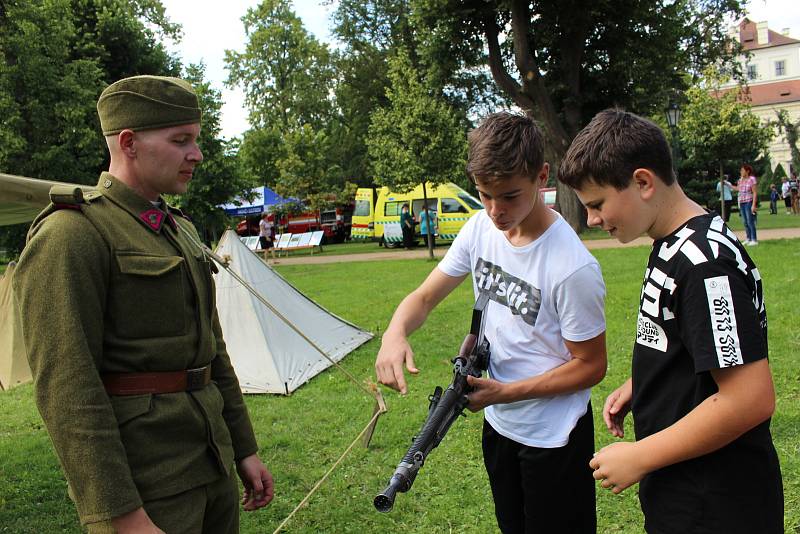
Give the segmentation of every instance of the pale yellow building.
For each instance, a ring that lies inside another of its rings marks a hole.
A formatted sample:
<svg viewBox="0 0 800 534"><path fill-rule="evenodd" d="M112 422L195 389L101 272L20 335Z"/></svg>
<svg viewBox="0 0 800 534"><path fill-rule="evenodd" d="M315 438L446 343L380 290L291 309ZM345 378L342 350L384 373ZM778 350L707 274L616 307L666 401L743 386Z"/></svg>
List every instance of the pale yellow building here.
<svg viewBox="0 0 800 534"><path fill-rule="evenodd" d="M784 108L793 122L800 122L800 41L789 36L789 29L784 29L779 33L768 28L767 21L754 22L745 17L734 30L734 35L749 53L749 58L742 58L741 62L748 81L748 90L753 112L764 121L777 121L776 111ZM777 133L768 147L773 170L779 163L789 175L791 158L789 146L783 134ZM721 87L728 88L736 84L730 83Z"/></svg>

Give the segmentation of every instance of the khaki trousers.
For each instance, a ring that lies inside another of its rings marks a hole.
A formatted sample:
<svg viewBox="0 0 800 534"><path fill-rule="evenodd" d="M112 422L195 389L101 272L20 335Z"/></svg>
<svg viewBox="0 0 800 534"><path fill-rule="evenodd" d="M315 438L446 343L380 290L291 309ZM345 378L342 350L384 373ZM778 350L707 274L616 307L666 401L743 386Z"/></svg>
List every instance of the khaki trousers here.
<svg viewBox="0 0 800 534"><path fill-rule="evenodd" d="M230 477L222 477L212 483L172 496L145 502L143 506L153 522L167 534L239 534L239 494L235 467L231 467ZM109 520L88 525L88 534L117 534Z"/></svg>

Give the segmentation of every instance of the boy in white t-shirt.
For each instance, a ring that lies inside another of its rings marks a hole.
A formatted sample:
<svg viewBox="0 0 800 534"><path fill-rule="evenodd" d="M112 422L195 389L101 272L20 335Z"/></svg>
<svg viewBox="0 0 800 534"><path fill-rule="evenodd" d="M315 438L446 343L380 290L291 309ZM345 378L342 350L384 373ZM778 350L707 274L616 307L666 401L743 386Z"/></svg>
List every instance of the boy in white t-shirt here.
<svg viewBox="0 0 800 534"><path fill-rule="evenodd" d="M491 345L490 378L468 379L473 391L468 395L470 411L485 409L483 455L492 490L498 524L504 533L583 533L596 531L594 482L588 464L595 446L589 388L603 379L606 369L604 304L605 290L599 266L561 216L544 205L539 190L546 183L550 166L544 162L542 133L530 117L508 113L495 113L470 133L467 171L476 186L485 209L468 220L444 258L423 283L400 303L384 335L375 366L379 382L405 393L407 389L402 364L413 374L418 373L407 337L422 325L433 308L471 274L475 295L488 294L490 299L485 316L485 334Z"/></svg>

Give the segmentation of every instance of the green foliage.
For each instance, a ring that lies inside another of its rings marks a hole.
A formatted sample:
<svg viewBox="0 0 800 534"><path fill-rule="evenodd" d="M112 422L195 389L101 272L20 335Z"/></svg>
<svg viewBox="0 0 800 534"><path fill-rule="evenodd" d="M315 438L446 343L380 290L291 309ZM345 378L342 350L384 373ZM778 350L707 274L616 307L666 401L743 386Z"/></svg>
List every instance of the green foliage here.
<svg viewBox="0 0 800 534"><path fill-rule="evenodd" d="M782 164L778 164L773 172L773 178L776 182L780 182L782 183L783 178L788 176Z"/></svg>
<svg viewBox="0 0 800 534"><path fill-rule="evenodd" d="M777 116L777 126L778 130L785 138L790 148L792 166L796 173L800 170L800 148L798 148L798 140L800 129L800 121L796 122L792 122L786 110L782 109L776 112Z"/></svg>
<svg viewBox="0 0 800 534"><path fill-rule="evenodd" d="M340 113L342 126L337 135L344 156L339 158L345 175L363 186L373 185L366 145L372 110L389 105L386 91L390 84L388 68L389 59L401 48L407 51L410 62L430 92L438 95L452 106L464 124L468 123L468 117L478 116L496 108L502 101L481 61L473 62L467 67L460 57L434 48L440 41L431 38L429 27L420 21L415 4L406 0L340 0L333 14L334 34L343 45L335 61L339 79L336 89L336 105Z"/></svg>
<svg viewBox="0 0 800 534"><path fill-rule="evenodd" d="M739 47L726 32L728 21L743 14L743 3L737 0L691 0L675 2L667 0L624 0L620 1L552 0L529 2L438 0L412 0L420 25L417 31L427 39L426 51L445 64L456 60L467 70L481 62L489 67L494 81L507 98L541 122L547 142L546 159L556 168L575 134L600 110L610 107L621 107L643 115L650 115L664 108L667 92L685 87L686 73L698 73L707 64L731 65ZM563 216L577 231L585 228L584 211L573 193L559 183L558 204Z"/></svg>
<svg viewBox="0 0 800 534"><path fill-rule="evenodd" d="M367 143L377 184L389 186L394 191L408 191L423 182L443 183L458 180L463 176L466 159L466 139L457 115L442 99L429 93L421 82L406 53L401 50L390 62L389 77L392 85L387 91L390 105L373 112Z"/></svg>
<svg viewBox="0 0 800 534"><path fill-rule="evenodd" d="M329 207L337 203L343 203L353 198L355 189L349 185L336 162L331 160L330 155L339 140L329 134L327 129L314 130L308 123L285 132L283 138L283 156L275 163L279 174L275 184L276 192L285 197L292 197L304 199L309 208L316 210Z"/></svg>
<svg viewBox="0 0 800 534"><path fill-rule="evenodd" d="M220 92L212 88L204 78L205 66L201 64L187 66L184 78L192 84L198 96L198 100L203 114L199 144L204 156L202 164L196 168L186 194L171 197L170 202L180 208L191 217L201 234L208 243L214 241L226 222L224 213L217 207L233 198L245 196L252 189L259 185L247 174L242 172L237 163L236 152L238 148L238 139L227 141L220 137L221 128L220 124L222 103Z"/></svg>
<svg viewBox="0 0 800 534"><path fill-rule="evenodd" d="M735 183L740 167L743 163L753 164L762 154L766 154L768 144L773 135L773 129L768 125L762 124L757 116L751 112L749 104L741 98L740 88L723 92L719 88L723 78L713 70L707 70L701 82L691 87L686 93L687 101L683 108L680 130L680 142L686 161L680 175L682 185L691 197L703 205L713 205L719 201L714 185L726 171Z"/></svg>
<svg viewBox="0 0 800 534"><path fill-rule="evenodd" d="M125 76L136 74L177 74L177 60L170 57L156 40L154 32L175 37L179 36L178 28L164 19L164 8L159 0L30 0L0 3L0 146L0 169L12 174L85 184L95 184L99 172L107 166L106 146L101 134L95 107L96 99L107 84ZM0 229L0 244L16 254L24 244L24 226Z"/></svg>
<svg viewBox="0 0 800 534"><path fill-rule="evenodd" d="M158 41L159 36L168 37L177 41L181 38L180 26L167 20L161 0L71 0L72 15L76 29L76 41L74 47L77 55L81 57L94 58L104 74L103 78L108 83L133 75L146 74L179 76L180 72L180 63L178 59L170 56L162 43Z"/></svg>
<svg viewBox="0 0 800 534"><path fill-rule="evenodd" d="M103 161L102 142L98 132L94 103L103 86L103 74L94 58L74 57L73 48L77 35L68 0L9 3L0 35L0 49L3 61L0 73L0 86L4 93L0 102L7 114L0 128L0 138L9 141L0 151L0 167L14 174L89 184L96 180L96 170Z"/></svg>
<svg viewBox="0 0 800 534"><path fill-rule="evenodd" d="M228 85L240 86L244 89L250 124L256 129L275 127L283 129L305 124L320 128L331 114L330 94L333 78L327 46L318 42L303 26L301 21L291 9L291 2L287 0L265 0L256 7L249 9L242 19L247 37L247 43L244 53L226 49L225 58L229 71Z"/></svg>
<svg viewBox="0 0 800 534"><path fill-rule="evenodd" d="M340 149L340 134L345 133L335 113L331 96L334 85L334 74L331 55L326 45L320 43L304 28L300 19L292 10L289 0L266 0L258 6L249 10L243 19L248 41L244 52L225 51L230 74L228 84L244 87L252 128L244 135L241 152L244 166L261 183L269 185L283 196L301 198L311 207L321 206L341 197L346 189L346 176L339 164L348 154Z"/></svg>

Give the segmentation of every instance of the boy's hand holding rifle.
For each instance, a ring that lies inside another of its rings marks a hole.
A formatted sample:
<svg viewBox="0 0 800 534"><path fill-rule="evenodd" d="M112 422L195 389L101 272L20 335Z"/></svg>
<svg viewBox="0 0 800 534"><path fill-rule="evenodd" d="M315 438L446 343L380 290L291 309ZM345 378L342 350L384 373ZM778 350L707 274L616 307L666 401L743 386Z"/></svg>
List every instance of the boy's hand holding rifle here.
<svg viewBox="0 0 800 534"><path fill-rule="evenodd" d="M483 338L483 312L489 298L482 296L476 303L474 308L470 333L465 338L458 354L454 359L453 381L443 393L441 387L437 386L429 399L430 403L428 416L391 478L388 485L374 500L374 505L380 512L390 512L397 492L407 492L411 487L419 470L430 452L439 445L454 421L468 406L473 411L478 410L466 395L474 388L470 385L478 382L497 383L492 380L480 380L483 371L488 368L489 358L489 343Z"/></svg>

